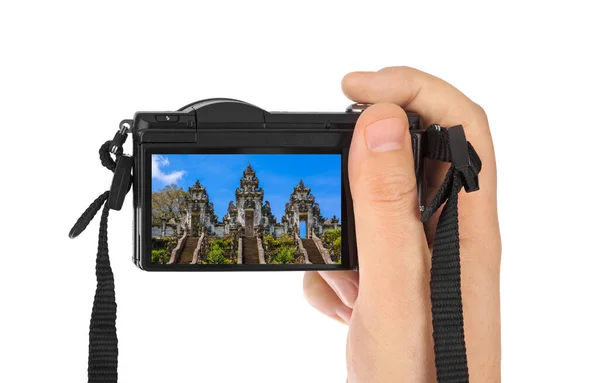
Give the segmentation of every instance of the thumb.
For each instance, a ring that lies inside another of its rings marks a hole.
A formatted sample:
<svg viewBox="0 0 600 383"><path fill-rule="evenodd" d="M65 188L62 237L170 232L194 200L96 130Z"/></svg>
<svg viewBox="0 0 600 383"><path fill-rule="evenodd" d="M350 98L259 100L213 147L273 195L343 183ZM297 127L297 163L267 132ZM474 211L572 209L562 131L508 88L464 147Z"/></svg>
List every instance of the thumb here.
<svg viewBox="0 0 600 383"><path fill-rule="evenodd" d="M419 213L411 140L406 113L396 104L381 103L373 105L363 112L356 124L348 161L350 186L353 202L360 273L359 291L350 323L347 353L349 382L375 382L396 380L417 382L430 380L433 363L433 349L431 333L431 318L429 302L429 275L430 255Z"/></svg>
<svg viewBox="0 0 600 383"><path fill-rule="evenodd" d="M416 181L410 133L408 129L408 119L403 109L394 104L380 103L372 106L365 110L357 122L352 141L349 157L349 177L354 209L361 282L372 277L378 280L396 276L396 271L410 265L429 261L427 246L418 206Z"/></svg>

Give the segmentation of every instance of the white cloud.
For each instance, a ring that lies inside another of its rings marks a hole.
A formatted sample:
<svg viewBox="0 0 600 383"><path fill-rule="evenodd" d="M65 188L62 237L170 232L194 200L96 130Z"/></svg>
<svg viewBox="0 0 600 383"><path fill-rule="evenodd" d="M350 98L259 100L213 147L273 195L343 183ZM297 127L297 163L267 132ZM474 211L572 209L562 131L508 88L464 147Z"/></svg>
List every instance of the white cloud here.
<svg viewBox="0 0 600 383"><path fill-rule="evenodd" d="M185 171L175 171L168 173L163 172L162 168L169 166L169 161L166 157L159 155L152 155L152 177L166 184L170 184L175 183L181 179L185 173Z"/></svg>

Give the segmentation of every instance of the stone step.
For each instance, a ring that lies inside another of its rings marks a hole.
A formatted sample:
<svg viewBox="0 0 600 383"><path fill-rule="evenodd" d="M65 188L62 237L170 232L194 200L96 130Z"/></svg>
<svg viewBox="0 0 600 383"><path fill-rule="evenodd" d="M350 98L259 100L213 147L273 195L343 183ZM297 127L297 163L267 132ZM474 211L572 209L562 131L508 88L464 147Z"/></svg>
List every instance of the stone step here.
<svg viewBox="0 0 600 383"><path fill-rule="evenodd" d="M314 264L325 264L325 262L322 256L313 240L314 239L306 238L302 238L302 243L307 252L308 257L310 262Z"/></svg>
<svg viewBox="0 0 600 383"><path fill-rule="evenodd" d="M242 264L259 264L260 262L259 258L257 238L255 237L247 237L243 239L243 247Z"/></svg>
<svg viewBox="0 0 600 383"><path fill-rule="evenodd" d="M186 240L183 251L182 252L179 259L178 264L190 264L193 259L193 254L199 240L199 237L188 237Z"/></svg>

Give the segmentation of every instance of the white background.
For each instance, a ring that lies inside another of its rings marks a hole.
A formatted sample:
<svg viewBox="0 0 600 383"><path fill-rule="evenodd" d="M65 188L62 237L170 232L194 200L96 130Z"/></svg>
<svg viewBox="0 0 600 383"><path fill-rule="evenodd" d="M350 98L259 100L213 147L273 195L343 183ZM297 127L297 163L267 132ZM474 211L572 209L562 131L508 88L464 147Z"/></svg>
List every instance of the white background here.
<svg viewBox="0 0 600 383"><path fill-rule="evenodd" d="M598 11L592 1L489 2L361 1L277 1L154 2L12 1L0 5L1 188L0 313L0 382L80 382L86 379L89 314L95 287L94 270L98 217L78 240L69 240L66 233L88 204L109 185L112 176L97 160L97 147L114 134L119 121L139 110L176 109L197 99L232 96L271 110L341 111L349 104L339 88L342 75L353 70L375 70L392 65L410 65L447 79L487 110L496 146L499 176L499 207L503 240L502 281L503 379L508 382L597 382L599 303L598 185L600 76ZM117 290L121 382L343 382L345 378L345 327L313 311L303 298L300 273L156 274L139 271L131 262L131 210L110 214L109 240Z"/></svg>

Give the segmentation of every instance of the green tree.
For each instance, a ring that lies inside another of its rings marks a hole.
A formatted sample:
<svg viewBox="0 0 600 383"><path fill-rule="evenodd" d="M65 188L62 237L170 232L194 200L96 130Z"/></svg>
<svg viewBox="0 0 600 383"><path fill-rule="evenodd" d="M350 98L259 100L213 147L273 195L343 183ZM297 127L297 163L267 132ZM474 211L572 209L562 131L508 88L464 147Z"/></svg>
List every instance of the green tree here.
<svg viewBox="0 0 600 383"><path fill-rule="evenodd" d="M335 258L338 263L340 262L341 258L342 240L341 233L341 229L332 229L324 231L323 240L325 246L331 253Z"/></svg>
<svg viewBox="0 0 600 383"><path fill-rule="evenodd" d="M171 184L162 189L152 193L152 226L162 226L162 216L168 221L179 216L184 210L185 197L189 194L175 184Z"/></svg>
<svg viewBox="0 0 600 383"><path fill-rule="evenodd" d="M333 243L336 239L341 237L341 229L330 229L325 231L323 236L323 240L328 243Z"/></svg>

